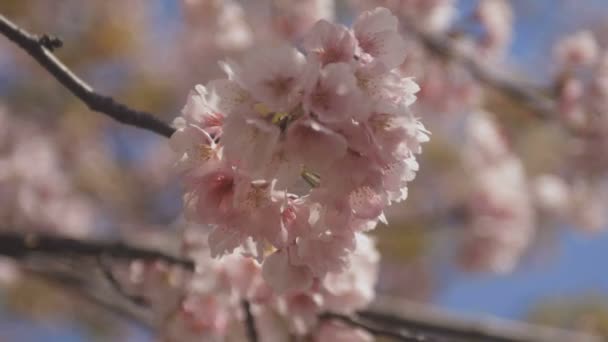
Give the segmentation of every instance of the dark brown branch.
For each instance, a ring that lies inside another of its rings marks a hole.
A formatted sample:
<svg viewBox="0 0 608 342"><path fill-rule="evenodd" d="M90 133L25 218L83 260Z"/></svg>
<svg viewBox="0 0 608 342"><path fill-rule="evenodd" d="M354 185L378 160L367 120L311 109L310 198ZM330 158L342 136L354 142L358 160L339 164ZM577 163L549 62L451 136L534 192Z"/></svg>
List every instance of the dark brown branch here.
<svg viewBox="0 0 608 342"><path fill-rule="evenodd" d="M121 123L148 130L169 138L174 133L174 128L147 112L132 109L125 105L116 101L111 97L99 94L89 85L77 76L54 55L51 51L63 45L59 39L46 35L38 37L20 28L0 14L0 32L26 52L33 58L55 78L60 83L83 102L91 110L105 114Z"/></svg>
<svg viewBox="0 0 608 342"><path fill-rule="evenodd" d="M248 300L243 300L242 303L243 310L245 314L245 321L247 336L249 342L258 342L259 340L254 317L251 311L251 306Z"/></svg>
<svg viewBox="0 0 608 342"><path fill-rule="evenodd" d="M138 260L155 261L160 260L172 264L179 265L189 270L194 270L194 261L183 259L160 252L132 246L119 242L85 241L64 237L42 234L22 234L14 232L0 232L0 255L21 259L33 254L40 254L66 256L95 257L96 258L103 256L126 260Z"/></svg>
<svg viewBox="0 0 608 342"><path fill-rule="evenodd" d="M57 37L44 34L38 40L39 44L41 45L50 51L54 51L54 50L62 47L63 45L63 41Z"/></svg>

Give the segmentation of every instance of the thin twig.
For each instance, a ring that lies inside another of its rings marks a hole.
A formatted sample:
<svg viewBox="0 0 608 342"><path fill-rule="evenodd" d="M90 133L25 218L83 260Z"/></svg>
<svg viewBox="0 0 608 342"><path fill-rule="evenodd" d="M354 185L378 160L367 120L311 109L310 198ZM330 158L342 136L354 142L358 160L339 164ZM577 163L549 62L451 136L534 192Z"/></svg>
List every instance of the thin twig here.
<svg viewBox="0 0 608 342"><path fill-rule="evenodd" d="M146 249L128 245L122 242L85 241L64 237L35 233L25 234L14 232L0 232L0 255L16 258L24 258L31 254L37 253L53 255L73 255L85 257L93 257L106 256L119 259L132 260L141 260L152 261L161 260L171 264L179 265L189 270L194 270L195 265L193 261L172 256L158 251Z"/></svg>
<svg viewBox="0 0 608 342"><path fill-rule="evenodd" d="M146 307L150 305L145 298L141 296L133 295L125 291L123 287L113 274L110 266L106 264L104 259L104 255L97 255L97 261L100 268L104 277L112 287L115 290L122 296L135 304L139 306Z"/></svg>
<svg viewBox="0 0 608 342"><path fill-rule="evenodd" d="M41 269L34 267L25 266L23 269L27 274L60 287L67 291L71 294L89 301L92 305L97 305L101 308L120 317L138 325L142 328L149 329L153 329L153 324L150 318L141 312L112 299L112 296L89 283L85 282L77 276L62 273L55 270Z"/></svg>
<svg viewBox="0 0 608 342"><path fill-rule="evenodd" d="M320 320L336 320L353 327L362 329L378 337L386 337L397 341L412 342L437 342L437 340L433 340L423 335L412 333L403 329L396 330L383 328L377 326L371 323L366 322L358 318L342 314L328 312L324 312L319 317Z"/></svg>
<svg viewBox="0 0 608 342"><path fill-rule="evenodd" d="M48 35L36 36L24 30L0 14L0 32L26 52L51 74L54 78L85 104L91 110L105 114L121 123L134 126L154 132L169 138L174 133L174 128L147 112L132 109L108 96L99 94L89 85L77 76L51 52L63 44L59 39Z"/></svg>
<svg viewBox="0 0 608 342"><path fill-rule="evenodd" d="M243 300L242 303L243 310L245 313L245 320L247 335L249 342L258 342L259 340L254 317L251 311L251 306L248 300Z"/></svg>

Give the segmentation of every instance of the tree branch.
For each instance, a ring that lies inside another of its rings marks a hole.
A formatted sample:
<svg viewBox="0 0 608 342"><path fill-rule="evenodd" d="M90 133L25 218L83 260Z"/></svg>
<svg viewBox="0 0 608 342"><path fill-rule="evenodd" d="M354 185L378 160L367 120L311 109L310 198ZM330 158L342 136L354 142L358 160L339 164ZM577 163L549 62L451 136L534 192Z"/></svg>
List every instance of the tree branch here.
<svg viewBox="0 0 608 342"><path fill-rule="evenodd" d="M131 246L121 242L83 241L70 238L37 233L23 234L15 232L0 232L0 255L21 259L33 254L62 255L89 257L93 257L98 258L104 256L128 260L141 260L152 261L161 260L171 264L179 265L189 270L194 270L195 265L193 261L180 258L157 251Z"/></svg>
<svg viewBox="0 0 608 342"><path fill-rule="evenodd" d="M248 300L243 300L242 303L243 310L245 313L245 321L247 334L249 342L258 342L259 340L254 317L251 311L251 306Z"/></svg>
<svg viewBox="0 0 608 342"><path fill-rule="evenodd" d="M55 78L60 83L83 102L91 110L105 114L119 122L151 131L169 138L174 133L174 128L147 112L132 109L108 96L99 94L89 85L77 76L54 55L51 51L63 45L59 39L46 35L38 37L22 29L0 14L0 32L26 52L33 58Z"/></svg>
<svg viewBox="0 0 608 342"><path fill-rule="evenodd" d="M130 294L125 291L119 281L113 274L110 266L105 263L103 255L98 255L97 260L98 264L104 277L114 290L134 304L139 306L146 307L150 305L145 298L141 296Z"/></svg>
<svg viewBox="0 0 608 342"><path fill-rule="evenodd" d="M450 59L464 66L477 80L491 88L505 95L518 103L523 103L535 111L536 115L543 119L549 119L555 117L557 111L557 107L555 101L549 97L543 95L539 91L517 81L506 77L492 70L491 66L486 65L482 63L469 53L462 49L448 37L437 35L427 33L411 25L403 24L406 31L410 33L424 45L431 52L439 56Z"/></svg>
<svg viewBox="0 0 608 342"><path fill-rule="evenodd" d="M407 342L439 342L439 340L428 337L421 334L415 334L402 328L397 330L383 328L360 319L359 318L341 314L329 312L324 312L319 317L320 320L336 320L353 327L361 329L366 331L377 337L385 337L393 340Z"/></svg>
<svg viewBox="0 0 608 342"><path fill-rule="evenodd" d="M86 282L76 276L59 272L53 270L34 268L26 266L23 271L28 275L39 278L60 288L67 291L71 294L86 300L92 305L96 305L100 308L121 318L136 324L142 328L149 329L154 329L153 320L142 312L135 309L128 305L124 305L123 301L118 301L121 297L112 300L113 296L105 289L96 286L90 282Z"/></svg>
<svg viewBox="0 0 608 342"><path fill-rule="evenodd" d="M351 316L330 312L323 313L318 317L322 320L336 320L348 325L365 330L374 335L409 342L440 342L444 341L459 342L493 341L498 342L599 342L598 338L588 335L569 332L563 330L492 320L484 320L468 321L431 312L428 308L398 299L388 298L383 301L381 296L370 309ZM102 258L112 258L126 260L162 261L175 265L179 265L188 270L195 270L194 262L157 251L136 247L120 242L88 241L37 233L0 232L0 255L27 261L28 257L41 256L43 261L51 261L55 257L86 257L95 260ZM248 337L251 342L258 342L259 338L249 303L243 302ZM46 266L47 275L52 275L51 270ZM108 287L117 291L112 285Z"/></svg>
<svg viewBox="0 0 608 342"><path fill-rule="evenodd" d="M358 312L357 315L364 320L373 322L383 327L392 329L400 327L431 337L449 337L449 342L569 342L573 341L582 342L600 342L600 338L591 334L572 331L551 327L542 326L504 320L493 317L477 317L473 319L467 319L432 308L426 305L415 303L394 297L378 296L372 305L366 310Z"/></svg>

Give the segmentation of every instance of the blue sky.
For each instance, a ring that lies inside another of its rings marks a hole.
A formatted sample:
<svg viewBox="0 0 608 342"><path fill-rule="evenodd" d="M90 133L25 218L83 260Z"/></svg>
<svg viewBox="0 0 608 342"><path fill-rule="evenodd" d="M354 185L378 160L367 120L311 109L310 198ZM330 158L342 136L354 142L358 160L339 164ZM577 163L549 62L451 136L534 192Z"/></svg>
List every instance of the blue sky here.
<svg viewBox="0 0 608 342"><path fill-rule="evenodd" d="M523 266L511 274L503 275L474 275L455 270L450 270L451 274L441 276L447 283L440 284L441 288L437 294L433 304L455 312L473 315L478 314L489 314L511 319L523 319L529 310L540 300L584 294L601 294L608 295L608 273L603 270L603 261L608 259L608 232L595 235L570 229L563 229L557 238L554 254L549 258Z"/></svg>

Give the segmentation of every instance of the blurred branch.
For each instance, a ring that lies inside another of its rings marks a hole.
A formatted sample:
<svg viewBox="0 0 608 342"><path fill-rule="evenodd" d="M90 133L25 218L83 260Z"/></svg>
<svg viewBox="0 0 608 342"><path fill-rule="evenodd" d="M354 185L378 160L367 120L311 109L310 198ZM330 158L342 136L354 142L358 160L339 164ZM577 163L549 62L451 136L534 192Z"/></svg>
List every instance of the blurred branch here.
<svg viewBox="0 0 608 342"><path fill-rule="evenodd" d="M379 296L369 309L358 313L361 318L377 323L386 328L405 328L432 337L438 336L451 337L448 341L453 342L537 342L601 342L600 338L590 334L574 332L560 329L498 319L492 317L467 319L419 304L392 297L385 297Z"/></svg>
<svg viewBox="0 0 608 342"><path fill-rule="evenodd" d="M461 64L470 71L473 76L479 81L510 98L516 102L522 103L533 109L538 116L543 119L549 119L555 116L557 112L557 107L555 102L552 98L545 96L535 88L516 80L507 77L492 70L491 66L485 64L460 47L450 37L427 33L411 25L404 25L405 29L421 42L428 50L437 55L454 61Z"/></svg>
<svg viewBox="0 0 608 342"><path fill-rule="evenodd" d="M588 335L569 332L563 330L495 320L482 320L468 321L431 310L422 306L394 298L384 299L380 298L369 310L361 311L354 315L345 315L329 312L323 313L319 316L320 320L335 320L354 327L362 329L376 336L389 338L397 341L420 342L462 341L467 342L485 341L508 342L599 342L598 338ZM64 271L48 266L59 257L78 257L112 258L130 260L164 261L191 270L195 268L194 262L157 251L131 246L122 242L87 241L35 233L0 232L0 255L26 261L21 265L29 271L59 283L69 288L80 288L78 292L103 305L108 306L113 311L127 308L133 312L140 312L143 307L129 306L130 301L125 301L122 293L111 295L110 291L116 292L116 287L112 283L104 289L90 275L91 268L78 266L82 260L77 258L71 258L75 265L66 279ZM243 307L246 317L247 336L251 342L259 341L251 308L249 302L243 302ZM32 262L37 260L42 266L32 267ZM93 265L100 266L99 262Z"/></svg>
<svg viewBox="0 0 608 342"><path fill-rule="evenodd" d="M125 298L139 306L145 307L149 305L144 297L130 294L125 291L120 283L113 274L110 266L106 264L103 255L99 255L97 258L98 265L100 268L104 277L112 287L116 291Z"/></svg>
<svg viewBox="0 0 608 342"><path fill-rule="evenodd" d="M119 122L155 132L166 137L170 137L174 131L174 128L147 112L132 109L125 105L116 101L111 97L99 94L89 85L77 76L52 53L53 50L62 46L62 42L58 38L47 35L39 36L34 35L22 29L0 14L0 32L26 52L33 58L55 78L60 83L83 102L91 110L105 114Z"/></svg>
<svg viewBox="0 0 608 342"><path fill-rule="evenodd" d="M414 334L401 328L396 330L383 328L362 320L357 317L354 317L336 313L327 312L321 314L319 318L321 320L336 320L350 326L364 330L377 337L385 337L396 341L413 342L437 342L440 340L432 339L421 334Z"/></svg>
<svg viewBox="0 0 608 342"><path fill-rule="evenodd" d="M44 234L30 233L26 234L14 232L0 232L0 255L8 256L19 259L24 258L32 254L61 255L66 255L86 257L99 257L104 256L128 260L139 260L154 261L160 260L172 264L179 265L189 270L194 270L195 265L193 261L180 258L157 251L131 246L121 242L84 241L75 239Z"/></svg>
<svg viewBox="0 0 608 342"><path fill-rule="evenodd" d="M128 305L118 297L113 296L108 290L95 285L90 279L84 280L80 277L76 275L38 267L28 265L22 268L29 275L38 278L63 289L101 308L122 318L139 325L143 328L153 329L153 323L151 318L146 315L143 311Z"/></svg>
<svg viewBox="0 0 608 342"><path fill-rule="evenodd" d="M254 317L251 311L251 306L248 300L243 300L242 303L243 311L245 312L245 316L246 322L245 320L247 334L249 342L258 342L259 340Z"/></svg>

